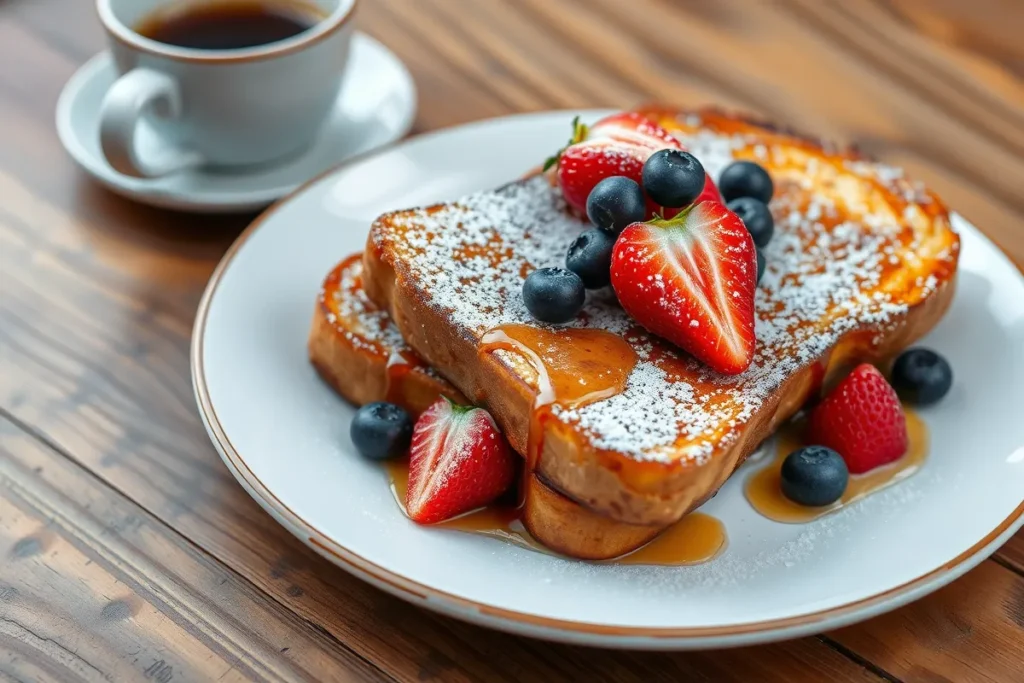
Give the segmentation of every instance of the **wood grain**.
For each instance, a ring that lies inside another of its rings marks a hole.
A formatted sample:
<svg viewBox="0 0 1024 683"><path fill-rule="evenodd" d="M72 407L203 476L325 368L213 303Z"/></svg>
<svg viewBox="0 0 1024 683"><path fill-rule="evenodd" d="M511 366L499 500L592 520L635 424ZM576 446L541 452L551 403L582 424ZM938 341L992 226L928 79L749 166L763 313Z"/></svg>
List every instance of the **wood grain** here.
<svg viewBox="0 0 1024 683"><path fill-rule="evenodd" d="M1020 676L1022 662L1020 644L1024 638L1024 582L1020 575L994 562L986 562L962 580L956 582L917 604L871 621L830 634L842 646L868 660L903 681L1011 681Z"/></svg>
<svg viewBox="0 0 1024 683"><path fill-rule="evenodd" d="M750 650L750 658L722 661L703 655L600 654L501 635L432 615L387 596L345 574L305 548L249 499L210 451L203 428L192 417L186 353L174 354L165 366L162 345L178 334L177 300L161 302L167 315L153 316L145 310L122 312L121 291L109 288L88 264L73 265L43 241L31 242L68 219L46 210L32 224L30 215L0 213L0 246L11 295L0 300L2 346L9 355L10 380L0 384L0 405L14 405L17 419L145 508L303 618L321 626L338 640L398 679L413 680L423 672L447 680L558 680L579 672L597 680L640 681L646 676L711 675L723 680L746 680L761 659L772 661L772 675L783 681L825 670L837 680L874 680L863 668L815 639ZM12 206L38 205L0 174L0 194L18 199ZM152 261L138 279L159 280L160 264ZM116 271L128 288L135 267ZM73 349L61 341L74 336Z"/></svg>
<svg viewBox="0 0 1024 683"><path fill-rule="evenodd" d="M0 418L0 553L5 565L0 581L0 669L30 679L21 666L47 663L54 679L123 680L144 677L161 682L206 680L385 680L383 673L219 563L59 453L45 446L8 420Z"/></svg>
<svg viewBox="0 0 1024 683"><path fill-rule="evenodd" d="M12 0L0 6L0 205L0 417L0 510L0 679L208 680L218 678L285 680L687 680L1012 681L1024 658L1024 537L1017 535L995 557L951 586L895 613L821 637L734 652L676 655L607 652L547 644L479 629L413 608L350 577L306 549L258 508L220 464L195 413L188 371L188 341L198 297L219 257L251 217L195 217L145 208L112 196L88 180L68 161L53 132L53 111L62 83L104 43L90 3L73 0ZM417 131L515 112L555 108L626 107L648 100L741 107L814 133L853 143L921 178L1024 264L1024 51L1019 40L1024 10L1015 0L774 0L770 2L679 0L362 0L357 24L393 48L413 71L421 97Z"/></svg>

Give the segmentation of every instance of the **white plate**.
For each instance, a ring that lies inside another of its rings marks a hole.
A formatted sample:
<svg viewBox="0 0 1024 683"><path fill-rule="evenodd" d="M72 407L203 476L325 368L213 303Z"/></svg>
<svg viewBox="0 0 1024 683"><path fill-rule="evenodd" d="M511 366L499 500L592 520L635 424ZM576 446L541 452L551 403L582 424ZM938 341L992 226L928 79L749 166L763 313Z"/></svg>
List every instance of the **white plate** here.
<svg viewBox="0 0 1024 683"><path fill-rule="evenodd" d="M334 111L312 146L305 152L287 161L248 172L230 173L204 170L188 171L156 179L137 179L120 174L109 165L99 148L98 117L101 101L116 77L112 57L106 52L98 54L81 67L66 84L57 105L56 125L62 143L79 166L112 191L140 202L164 208L206 212L239 212L259 209L295 190L299 185L352 156L394 142L407 133L413 121L416 108L416 93L412 78L398 57L375 39L358 32L353 35L347 74ZM139 145L158 144L153 132L144 124L139 131Z"/></svg>
<svg viewBox="0 0 1024 683"><path fill-rule="evenodd" d="M515 179L564 142L572 114L557 111L486 121L418 137L340 168L268 211L229 251L212 280L199 311L192 352L194 382L201 411L215 445L240 482L279 522L333 562L382 588L418 604L474 622L529 635L589 644L650 648L698 648L753 643L819 632L879 614L933 591L979 563L1020 527L1024 510L1024 419L1024 280L1007 258L972 226L956 218L963 242L959 287L950 313L924 342L949 358L957 377L954 388L940 405L920 411L931 429L933 448L925 467L912 478L829 517L804 525L775 524L752 511L740 487L750 470L740 471L704 509L726 523L730 545L716 561L692 567L594 565L533 552L489 538L414 526L397 509L380 468L358 459L346 433L353 410L320 381L306 359L306 336L321 278L338 259L362 248L370 221L383 211L450 198Z"/></svg>

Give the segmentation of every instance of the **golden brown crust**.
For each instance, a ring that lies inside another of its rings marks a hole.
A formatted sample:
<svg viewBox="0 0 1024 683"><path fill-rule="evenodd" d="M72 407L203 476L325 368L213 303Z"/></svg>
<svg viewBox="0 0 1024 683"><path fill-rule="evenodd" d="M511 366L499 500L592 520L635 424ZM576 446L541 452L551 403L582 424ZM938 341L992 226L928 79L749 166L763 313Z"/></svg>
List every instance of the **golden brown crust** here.
<svg viewBox="0 0 1024 683"><path fill-rule="evenodd" d="M354 254L341 262L327 275L315 308L308 343L308 351L311 364L331 387L350 402L360 406L375 401L390 400L401 405L414 414L421 413L442 394L462 403L465 399L459 391L410 352L404 354L402 371L389 375L388 364L397 350L379 329L367 329L368 325L391 324L362 293L362 260L360 254Z"/></svg>
<svg viewBox="0 0 1024 683"><path fill-rule="evenodd" d="M700 467L667 467L659 463L639 462L613 454L599 453L593 458L579 457L589 452L577 448L574 434L556 428L545 432L544 449L539 460L539 475L563 496L627 524L664 526L672 523L713 494L753 450L816 394L825 377L862 362L884 361L924 335L941 319L952 300L954 282L946 282L920 306L913 307L898 324L881 331L867 327L848 333L826 354L797 371L754 414L739 438ZM418 301L416 296L397 296L392 301L392 313L413 348L427 350L432 359L451 359L445 373L475 404L486 405L501 426L517 452L526 452L530 416L535 396L535 391L492 355L479 356L475 341L451 334L440 311ZM363 255L377 281L388 266L368 251Z"/></svg>
<svg viewBox="0 0 1024 683"><path fill-rule="evenodd" d="M952 299L958 239L949 227L948 214L939 199L927 192L909 198L909 189L897 195L892 186L865 174L876 170L849 166L863 161L854 151L826 148L816 142L718 112L700 112L700 125L720 135L746 133L779 153L770 170L789 187L798 189L802 165L812 158L828 166L827 186L817 189L834 195L842 211L853 211L849 202L884 203L885 217L900 227L901 265L884 271L887 294L896 291L901 310L888 313L883 322L858 324L835 336L827 349L803 360L778 386L741 420L719 425L717 443L709 457L698 460L684 458L644 459L607 449L581 448L582 437L575 427L554 420L546 427L538 469L541 478L566 497L624 523L657 526L672 523L716 491L756 446L814 395L826 374L850 363L885 359L928 332L941 317ZM494 354L479 354L479 338L452 323L447 312L431 302L422 282L417 282L395 242L403 237L399 223L407 225L444 207L398 213L381 217L374 226L364 256L367 292L379 304L387 308L408 343L475 402L487 406L518 452L525 453L536 390L531 376ZM644 113L676 131L687 126L687 113L652 108ZM861 194L849 197L850 187ZM695 387L704 381L693 376ZM871 297L874 291L855 293Z"/></svg>
<svg viewBox="0 0 1024 683"><path fill-rule="evenodd" d="M376 313L361 291L361 255L356 254L340 262L327 276L315 309L308 344L310 361L324 380L343 397L357 405L390 399L415 414L422 412L442 394L460 402L467 401L453 386L442 378L424 371L413 371L404 376L400 391L388 396L388 361L395 349L387 344L387 336L365 329L367 320L360 321L353 308L368 314L369 322L377 321ZM645 544L662 529L658 527L627 525L587 510L548 487L536 477L530 477L526 485L531 488L522 511L522 521L537 540L555 551L581 559L607 559L623 555Z"/></svg>

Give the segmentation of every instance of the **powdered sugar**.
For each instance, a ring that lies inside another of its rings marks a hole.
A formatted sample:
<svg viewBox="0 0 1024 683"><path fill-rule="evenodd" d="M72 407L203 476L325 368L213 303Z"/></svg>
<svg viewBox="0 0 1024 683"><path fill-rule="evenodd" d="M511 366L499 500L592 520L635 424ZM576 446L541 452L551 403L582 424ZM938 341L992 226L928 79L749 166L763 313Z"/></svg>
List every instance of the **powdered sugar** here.
<svg viewBox="0 0 1024 683"><path fill-rule="evenodd" d="M336 323L338 318L347 322L337 326L345 335L348 340L358 347L363 347L370 343L379 345L384 353L390 355L396 352L411 351L398 329L391 321L388 315L369 300L361 284L362 260L357 258L348 262L342 267L337 288L330 292L334 302L330 307L329 322Z"/></svg>
<svg viewBox="0 0 1024 683"><path fill-rule="evenodd" d="M893 168L793 151L792 146L766 144L761 140L700 130L680 137L715 179L732 159L760 157L773 176L777 190L771 207L776 220L775 237L765 250L767 268L755 299L757 348L752 365L739 377L720 376L637 328L608 292L589 293L584 312L572 325L599 328L625 336L640 358L622 394L581 408L554 410L561 421L579 425L596 447L621 452L639 460L671 461L682 457L700 462L737 437L739 428L792 373L818 359L844 333L862 326L884 327L920 300L894 300L886 285L886 274L899 268L908 251L904 241L914 234L906 224L904 207L878 206L876 184L893 185L901 199L920 192ZM394 265L402 282L439 309L465 334L478 340L489 330L508 323L536 324L524 307L521 292L524 277L535 268L563 265L568 244L588 225L568 213L559 191L539 176L495 190L474 194L443 207L396 214L375 225L373 238L384 253L396 254ZM534 371L517 354L501 351L497 355L526 381L533 381ZM922 289L934 288L935 282L922 282Z"/></svg>
<svg viewBox="0 0 1024 683"><path fill-rule="evenodd" d="M336 286L325 286L325 290L320 292L320 301L328 305L327 319L346 339L355 348L385 356L387 364L399 363L415 365L414 370L435 377L440 377L436 369L422 362L413 362L418 359L386 312L379 308L367 297L362 284L362 261L360 255L354 255L338 266L338 270L331 275L337 277Z"/></svg>

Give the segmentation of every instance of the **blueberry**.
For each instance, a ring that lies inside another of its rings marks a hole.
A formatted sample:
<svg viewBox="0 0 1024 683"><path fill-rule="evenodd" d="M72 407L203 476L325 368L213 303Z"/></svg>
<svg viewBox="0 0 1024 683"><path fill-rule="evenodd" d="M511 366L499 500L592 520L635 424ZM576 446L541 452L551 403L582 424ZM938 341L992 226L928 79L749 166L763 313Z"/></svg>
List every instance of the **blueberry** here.
<svg viewBox="0 0 1024 683"><path fill-rule="evenodd" d="M688 206L700 195L704 188L706 176L704 168L698 160L688 152L672 149L663 149L651 155L645 163L642 173L643 188L649 198L658 205L670 208L676 208Z"/></svg>
<svg viewBox="0 0 1024 683"><path fill-rule="evenodd" d="M759 284L765 271L766 265L766 259L761 249L755 249L756 255L756 284Z"/></svg>
<svg viewBox="0 0 1024 683"><path fill-rule="evenodd" d="M585 289L583 281L575 272L560 268L544 268L533 271L526 279L523 288L524 303L533 317L540 321L548 323L563 323L573 319L582 309L585 299Z"/></svg>
<svg viewBox="0 0 1024 683"><path fill-rule="evenodd" d="M726 207L740 218L751 235L756 246L761 248L766 247L773 235L774 227L773 217L767 205L762 201L749 197L740 197L729 202Z"/></svg>
<svg viewBox="0 0 1024 683"><path fill-rule="evenodd" d="M896 360L892 372L892 385L903 400L916 405L930 405L940 400L948 393L953 381L953 372L947 360L934 351L924 348L917 348L904 351Z"/></svg>
<svg viewBox="0 0 1024 683"><path fill-rule="evenodd" d="M350 436L360 454L367 459L376 460L384 460L402 456L408 451L413 431L413 422L409 414L402 408L392 403L384 402L374 402L361 407L357 412L350 426Z"/></svg>
<svg viewBox="0 0 1024 683"><path fill-rule="evenodd" d="M742 197L748 197L756 199L766 204L771 200L774 189L772 179L765 169L756 163L748 161L738 161L727 166L721 173L718 186L723 199L728 203L735 199Z"/></svg>
<svg viewBox="0 0 1024 683"><path fill-rule="evenodd" d="M632 223L643 221L646 217L646 201L642 190L637 182L625 176L613 176L601 180L593 189L587 199L587 214L590 220L596 227L613 235L618 235L626 227Z"/></svg>
<svg viewBox="0 0 1024 683"><path fill-rule="evenodd" d="M566 268L578 275L587 289L598 289L610 285L610 267L613 247L616 241L614 237L599 229L591 229L582 233L573 241L568 250L566 260Z"/></svg>
<svg viewBox="0 0 1024 683"><path fill-rule="evenodd" d="M836 451L823 446L808 446L790 453L784 461L781 470L781 486L783 494L792 501L801 505L812 506L825 506L837 501L846 490L849 475L846 463Z"/></svg>

